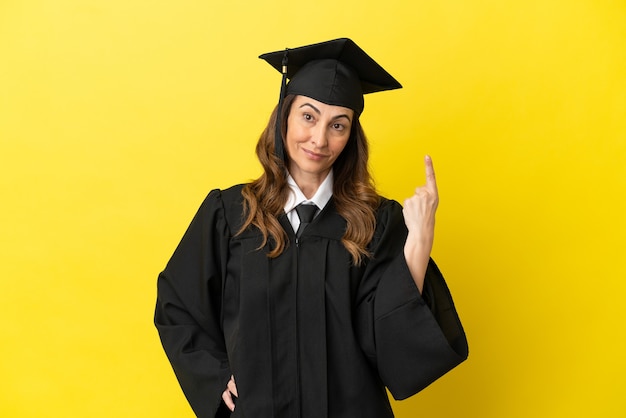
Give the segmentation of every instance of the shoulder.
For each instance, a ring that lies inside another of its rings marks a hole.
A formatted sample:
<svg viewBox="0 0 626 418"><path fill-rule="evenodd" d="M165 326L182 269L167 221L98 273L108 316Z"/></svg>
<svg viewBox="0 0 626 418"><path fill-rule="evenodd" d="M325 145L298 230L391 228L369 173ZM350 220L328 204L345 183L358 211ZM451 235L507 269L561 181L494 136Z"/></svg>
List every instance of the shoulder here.
<svg viewBox="0 0 626 418"><path fill-rule="evenodd" d="M240 184L238 185L232 186L226 189L215 189L211 190L205 198L203 204L204 206L208 205L213 206L217 205L221 206L225 208L230 206L234 204L241 204L243 200L241 192L245 184Z"/></svg>
<svg viewBox="0 0 626 418"><path fill-rule="evenodd" d="M218 189L222 196L222 199L227 203L241 203L243 199L242 194L242 190L247 184L239 184L230 187L226 189L220 190Z"/></svg>
<svg viewBox="0 0 626 418"><path fill-rule="evenodd" d="M242 224L243 216L243 199L242 190L246 184L238 184L225 189L214 189L209 192L203 204L205 208L212 212L216 211L220 213L221 217L228 226L231 231L238 231Z"/></svg>
<svg viewBox="0 0 626 418"><path fill-rule="evenodd" d="M209 192L204 199L201 205L197 215L204 219L208 217L218 220L223 219L227 224L232 225L231 219L240 219L242 210L243 200L241 192L244 185L238 185L225 189L214 189ZM238 215L233 216L233 212Z"/></svg>
<svg viewBox="0 0 626 418"><path fill-rule="evenodd" d="M387 221L391 218L395 218L399 217L402 218L402 212L403 208L397 201L381 196L379 198L379 204L376 210L377 223Z"/></svg>
<svg viewBox="0 0 626 418"><path fill-rule="evenodd" d="M382 241L391 239L394 241L403 242L406 237L406 228L402 211L402 207L397 201L390 199L381 196L376 212L376 228L371 243L374 249Z"/></svg>

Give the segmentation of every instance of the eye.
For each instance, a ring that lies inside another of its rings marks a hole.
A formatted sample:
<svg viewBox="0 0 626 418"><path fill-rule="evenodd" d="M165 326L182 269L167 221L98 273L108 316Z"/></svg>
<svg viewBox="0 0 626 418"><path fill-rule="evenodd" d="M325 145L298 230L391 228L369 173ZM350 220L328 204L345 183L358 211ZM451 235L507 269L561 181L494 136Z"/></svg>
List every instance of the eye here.
<svg viewBox="0 0 626 418"><path fill-rule="evenodd" d="M309 121L313 121L313 119L314 119L312 115L308 113L304 113L303 116L304 120Z"/></svg>
<svg viewBox="0 0 626 418"><path fill-rule="evenodd" d="M343 131L345 129L345 125L338 123L334 123L332 126L332 128L338 131Z"/></svg>

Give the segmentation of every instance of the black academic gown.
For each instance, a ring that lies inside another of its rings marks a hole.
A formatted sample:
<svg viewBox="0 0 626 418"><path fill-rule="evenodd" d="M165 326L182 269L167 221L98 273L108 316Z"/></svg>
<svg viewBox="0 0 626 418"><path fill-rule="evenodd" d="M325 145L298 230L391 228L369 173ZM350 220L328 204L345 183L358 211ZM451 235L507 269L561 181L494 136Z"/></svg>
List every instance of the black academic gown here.
<svg viewBox="0 0 626 418"><path fill-rule="evenodd" d="M279 257L272 259L266 256L268 246L258 251L263 238L254 226L237 236L242 220L241 185L222 191L214 190L206 198L159 279L155 321L162 343L182 388L195 413L200 417L309 418L378 418L393 417L385 386L397 400L413 395L464 360L468 353L467 342L444 279L432 260L426 275L424 298L417 290L404 259L403 248L407 232L398 202L383 199L377 213L377 227L370 247L372 257L360 266L354 266L341 240L347 222L336 211L332 199L308 227L298 242L285 214L279 219L290 240L288 247ZM220 398L231 375L235 377L239 395L234 413L229 414Z"/></svg>

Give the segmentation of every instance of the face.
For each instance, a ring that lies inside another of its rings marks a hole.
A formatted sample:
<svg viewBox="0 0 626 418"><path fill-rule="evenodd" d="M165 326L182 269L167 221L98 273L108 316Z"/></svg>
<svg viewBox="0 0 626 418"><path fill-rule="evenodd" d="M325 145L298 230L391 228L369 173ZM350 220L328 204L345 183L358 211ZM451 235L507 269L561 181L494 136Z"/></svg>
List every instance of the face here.
<svg viewBox="0 0 626 418"><path fill-rule="evenodd" d="M286 147L289 157L289 172L295 178L306 176L315 176L321 179L325 178L334 163L345 147L349 139L354 113L351 109L339 106L328 105L305 96L297 96L293 101L287 123Z"/></svg>

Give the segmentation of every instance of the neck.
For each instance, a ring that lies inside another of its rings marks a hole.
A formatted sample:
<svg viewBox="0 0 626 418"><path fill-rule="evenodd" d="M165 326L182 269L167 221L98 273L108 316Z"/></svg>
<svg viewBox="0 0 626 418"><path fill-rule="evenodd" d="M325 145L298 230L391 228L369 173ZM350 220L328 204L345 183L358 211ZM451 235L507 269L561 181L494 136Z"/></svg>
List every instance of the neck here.
<svg viewBox="0 0 626 418"><path fill-rule="evenodd" d="M322 173L310 173L294 170L294 172L290 172L293 179L307 199L311 199L315 194L328 175L329 171Z"/></svg>

